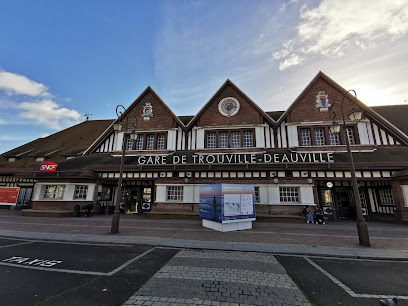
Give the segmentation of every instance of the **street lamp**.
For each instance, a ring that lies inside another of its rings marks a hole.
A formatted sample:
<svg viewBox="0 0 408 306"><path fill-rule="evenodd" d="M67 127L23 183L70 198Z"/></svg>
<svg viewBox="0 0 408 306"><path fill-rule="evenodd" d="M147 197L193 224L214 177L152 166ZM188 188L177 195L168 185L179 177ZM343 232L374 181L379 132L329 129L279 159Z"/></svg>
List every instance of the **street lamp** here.
<svg viewBox="0 0 408 306"><path fill-rule="evenodd" d="M125 136L124 135L122 143L122 150L120 167L120 171L118 184L116 189L115 202L114 201L115 208L114 213L112 217L111 234L115 234L119 232L120 210L120 206L122 191L122 181L124 162L124 157L126 149ZM121 131L123 126L121 121L116 121L113 125L114 130L117 135ZM122 116L123 112L119 110L119 108L125 109L121 104L116 107L116 113L119 119ZM130 139L135 140L137 137L135 126L133 130L129 135ZM125 133L126 133L128 126L128 121L127 119Z"/></svg>
<svg viewBox="0 0 408 306"><path fill-rule="evenodd" d="M339 133L341 129L340 124L334 121L336 114L334 111L334 106L337 105L341 110L341 118L343 122L343 136L345 140L349 159L352 178L352 184L357 215L356 222L360 245L370 247L370 242L367 224L363 217L362 208L357 182L353 158L350 145L349 138L347 134L344 111L344 101L349 92L353 92L354 96L354 105L357 99L355 90L348 90L344 95L341 102L342 103L336 102L330 107L330 112L332 115L333 122L330 128L330 133ZM362 114L361 110L352 109L348 116L351 121L357 121L361 120ZM349 104L353 104L351 100Z"/></svg>

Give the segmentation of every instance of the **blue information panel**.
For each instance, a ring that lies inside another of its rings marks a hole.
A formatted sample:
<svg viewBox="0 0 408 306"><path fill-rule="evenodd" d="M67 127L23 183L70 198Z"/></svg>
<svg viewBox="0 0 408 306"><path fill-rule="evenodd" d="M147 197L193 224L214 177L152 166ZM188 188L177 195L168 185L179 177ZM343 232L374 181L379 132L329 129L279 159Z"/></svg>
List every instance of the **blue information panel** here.
<svg viewBox="0 0 408 306"><path fill-rule="evenodd" d="M254 185L232 184L214 184L212 185L204 185L200 186L200 218L212 221L220 222L244 219L255 218L254 191Z"/></svg>

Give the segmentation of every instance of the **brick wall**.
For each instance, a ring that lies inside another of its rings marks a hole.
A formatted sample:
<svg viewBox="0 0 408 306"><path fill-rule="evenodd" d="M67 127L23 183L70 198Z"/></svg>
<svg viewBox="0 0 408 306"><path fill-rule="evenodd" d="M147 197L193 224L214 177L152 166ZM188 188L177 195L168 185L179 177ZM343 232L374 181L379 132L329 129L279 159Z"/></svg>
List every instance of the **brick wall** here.
<svg viewBox="0 0 408 306"><path fill-rule="evenodd" d="M230 85L227 85L218 95L214 97L210 104L201 115L198 119L197 126L207 126L230 125L257 124L263 123L263 116L241 95ZM221 100L227 97L234 97L239 101L240 105L240 110L235 116L229 117L224 116L220 113L218 109L218 105Z"/></svg>
<svg viewBox="0 0 408 306"><path fill-rule="evenodd" d="M315 107L316 103L316 97L319 91L323 91L328 94L329 104L333 104L335 102L341 102L344 94L339 91L328 82L322 78L318 78L314 84L312 84L311 88L300 97L296 104L290 112L286 120L288 122L302 122L325 121L331 121L331 117L328 111L322 112L317 108ZM346 98L344 102L344 111L346 117L353 107L347 102L350 101ZM341 112L340 108L336 106L335 110L337 114L336 120L339 121L341 120ZM358 108L355 105L354 108Z"/></svg>
<svg viewBox="0 0 408 306"><path fill-rule="evenodd" d="M74 201L35 201L34 200L32 209L36 209L40 210L44 209L51 210L73 210L74 205L80 205L81 207L89 204L93 204L93 202L89 201L80 201L82 202Z"/></svg>
<svg viewBox="0 0 408 306"><path fill-rule="evenodd" d="M173 115L164 105L154 93L149 90L134 106L129 112L123 119L122 123L125 129L128 119L128 129L132 129L134 123L136 122L137 129L167 129L177 127L177 125ZM141 116L143 112L144 107L147 102L152 104L153 113L153 117L150 118L150 120L145 120Z"/></svg>

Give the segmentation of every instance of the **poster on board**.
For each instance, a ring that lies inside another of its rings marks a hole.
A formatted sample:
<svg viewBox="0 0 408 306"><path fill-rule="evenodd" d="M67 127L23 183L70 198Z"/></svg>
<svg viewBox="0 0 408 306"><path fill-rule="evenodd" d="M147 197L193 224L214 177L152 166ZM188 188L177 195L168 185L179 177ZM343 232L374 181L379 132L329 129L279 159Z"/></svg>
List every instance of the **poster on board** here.
<svg viewBox="0 0 408 306"><path fill-rule="evenodd" d="M214 184L210 185L204 185L200 186L200 218L202 219L219 222L255 218L254 189L254 185L232 184Z"/></svg>
<svg viewBox="0 0 408 306"><path fill-rule="evenodd" d="M20 187L0 187L0 205L16 205L17 200Z"/></svg>

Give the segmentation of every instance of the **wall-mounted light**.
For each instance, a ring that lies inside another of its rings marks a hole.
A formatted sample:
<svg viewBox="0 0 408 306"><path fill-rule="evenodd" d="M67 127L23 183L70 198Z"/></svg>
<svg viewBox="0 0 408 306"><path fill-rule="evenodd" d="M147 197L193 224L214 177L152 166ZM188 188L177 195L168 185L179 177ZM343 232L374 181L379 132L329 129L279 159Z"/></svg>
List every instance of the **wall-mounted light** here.
<svg viewBox="0 0 408 306"><path fill-rule="evenodd" d="M113 128L115 132L120 132L122 129L122 125L120 121L118 121L113 124Z"/></svg>
<svg viewBox="0 0 408 306"><path fill-rule="evenodd" d="M273 182L276 184L278 184L279 181L277 173L275 173L273 177Z"/></svg>
<svg viewBox="0 0 408 306"><path fill-rule="evenodd" d="M186 176L184 179L185 184L188 184L189 180L190 179Z"/></svg>
<svg viewBox="0 0 408 306"><path fill-rule="evenodd" d="M309 171L307 178L308 183L311 184L313 183L313 177L312 179L311 175Z"/></svg>

